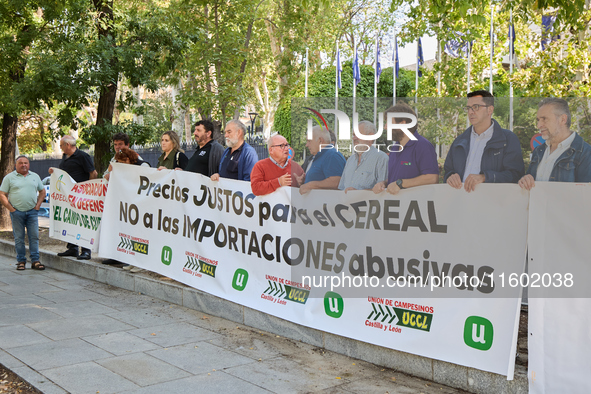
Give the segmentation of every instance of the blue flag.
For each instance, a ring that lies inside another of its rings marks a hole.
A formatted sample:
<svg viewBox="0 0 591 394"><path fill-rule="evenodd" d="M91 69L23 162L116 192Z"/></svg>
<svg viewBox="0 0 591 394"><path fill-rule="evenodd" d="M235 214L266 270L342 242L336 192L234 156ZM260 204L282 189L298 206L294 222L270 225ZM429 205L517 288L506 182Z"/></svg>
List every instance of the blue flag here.
<svg viewBox="0 0 591 394"><path fill-rule="evenodd" d="M508 37L511 41L512 51L511 55L513 55L515 52L515 43L516 37L513 23L511 23L509 27Z"/></svg>
<svg viewBox="0 0 591 394"><path fill-rule="evenodd" d="M417 72L419 77L422 77L422 73L420 69L420 65L421 67L424 63L423 52L422 47L422 43L420 37L418 40L417 59Z"/></svg>
<svg viewBox="0 0 591 394"><path fill-rule="evenodd" d="M380 59L379 61L380 56L380 52L379 43L377 45L376 68L376 77L378 84L379 82L380 76L382 71L381 66Z"/></svg>
<svg viewBox="0 0 591 394"><path fill-rule="evenodd" d="M340 60L340 50L337 50L337 65L336 65L338 77L338 88L340 89L342 88L341 79L342 68Z"/></svg>
<svg viewBox="0 0 591 394"><path fill-rule="evenodd" d="M355 85L357 86L361 79L360 72L358 57L357 48L355 50L355 57L353 63L353 77Z"/></svg>
<svg viewBox="0 0 591 394"><path fill-rule="evenodd" d="M398 79L399 73L399 61L398 50L397 39L395 36L395 46L392 59L394 61L395 65L395 74Z"/></svg>
<svg viewBox="0 0 591 394"><path fill-rule="evenodd" d="M467 41L463 38L465 34L460 32L455 32L457 38L447 41L444 47L444 52L450 56L456 58L467 56L470 49L471 43Z"/></svg>
<svg viewBox="0 0 591 394"><path fill-rule="evenodd" d="M541 40L542 50L545 50L545 47L552 41L554 41L560 38L560 36L551 36L554 29L553 25L556 19L556 15L542 15L542 38Z"/></svg>

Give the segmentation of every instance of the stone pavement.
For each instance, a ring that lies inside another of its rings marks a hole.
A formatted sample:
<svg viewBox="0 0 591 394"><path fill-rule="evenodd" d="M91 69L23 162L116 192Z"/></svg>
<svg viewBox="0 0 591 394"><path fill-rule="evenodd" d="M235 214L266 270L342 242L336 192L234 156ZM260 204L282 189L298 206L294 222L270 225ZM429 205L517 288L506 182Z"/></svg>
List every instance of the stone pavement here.
<svg viewBox="0 0 591 394"><path fill-rule="evenodd" d="M377 366L326 350L153 298L48 268L44 271L32 271L28 263L26 271L16 271L14 258L0 255L0 362L44 393L176 393L296 393L309 392L332 393L460 393L464 392Z"/></svg>

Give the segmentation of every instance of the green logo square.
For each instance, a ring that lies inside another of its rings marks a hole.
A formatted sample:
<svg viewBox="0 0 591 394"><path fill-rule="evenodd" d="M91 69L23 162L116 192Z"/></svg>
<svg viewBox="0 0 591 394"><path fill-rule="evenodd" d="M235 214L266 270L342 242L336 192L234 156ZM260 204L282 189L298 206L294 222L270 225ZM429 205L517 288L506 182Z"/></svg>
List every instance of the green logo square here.
<svg viewBox="0 0 591 394"><path fill-rule="evenodd" d="M324 299L324 303L325 313L329 316L335 318L340 318L344 310L344 302L342 298L338 293L329 291L325 294Z"/></svg>
<svg viewBox="0 0 591 394"><path fill-rule="evenodd" d="M464 329L464 341L467 346L480 350L485 351L489 350L493 343L494 331L492 323L488 320L479 316L471 316L466 319Z"/></svg>
<svg viewBox="0 0 591 394"><path fill-rule="evenodd" d="M247 284L249 275L247 271L243 269L237 269L235 272L232 282L232 286L235 290L239 291L243 291L245 288Z"/></svg>
<svg viewBox="0 0 591 394"><path fill-rule="evenodd" d="M169 246L165 246L162 248L161 257L161 262L167 266L171 264L172 260L172 250Z"/></svg>

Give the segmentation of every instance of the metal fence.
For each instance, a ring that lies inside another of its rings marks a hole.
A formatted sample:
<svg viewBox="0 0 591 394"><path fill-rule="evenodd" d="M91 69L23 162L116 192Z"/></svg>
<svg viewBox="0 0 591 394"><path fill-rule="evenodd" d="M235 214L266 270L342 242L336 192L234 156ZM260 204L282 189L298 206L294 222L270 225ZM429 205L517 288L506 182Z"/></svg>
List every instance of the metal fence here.
<svg viewBox="0 0 591 394"><path fill-rule="evenodd" d="M40 177L42 179L48 176L48 169L51 167L59 167L59 163L61 162L61 158L47 158L37 159L33 156L30 160L30 171L37 173ZM149 144L151 145L140 146L134 145L130 147L137 152L141 156L143 160L149 163L153 167L157 167L158 159L162 153L160 144ZM247 142L254 148L257 153L259 161L268 157L268 152L266 144L263 138L258 136L247 136ZM191 158L196 149L196 143L193 141L189 142L182 142L180 147L184 150L187 157ZM93 152L85 151L93 156Z"/></svg>

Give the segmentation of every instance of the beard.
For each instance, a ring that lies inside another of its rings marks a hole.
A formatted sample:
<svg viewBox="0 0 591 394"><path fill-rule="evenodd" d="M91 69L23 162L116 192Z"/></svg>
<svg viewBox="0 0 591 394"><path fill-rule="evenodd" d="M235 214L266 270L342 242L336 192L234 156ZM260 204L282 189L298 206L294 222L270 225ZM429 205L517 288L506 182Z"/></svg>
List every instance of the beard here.
<svg viewBox="0 0 591 394"><path fill-rule="evenodd" d="M239 141L240 140L236 139L226 138L226 145L231 148L232 148L236 145L238 145Z"/></svg>
<svg viewBox="0 0 591 394"><path fill-rule="evenodd" d="M393 141L399 142L400 141L404 138L405 134L402 130L398 129L393 129L392 132L392 137Z"/></svg>

